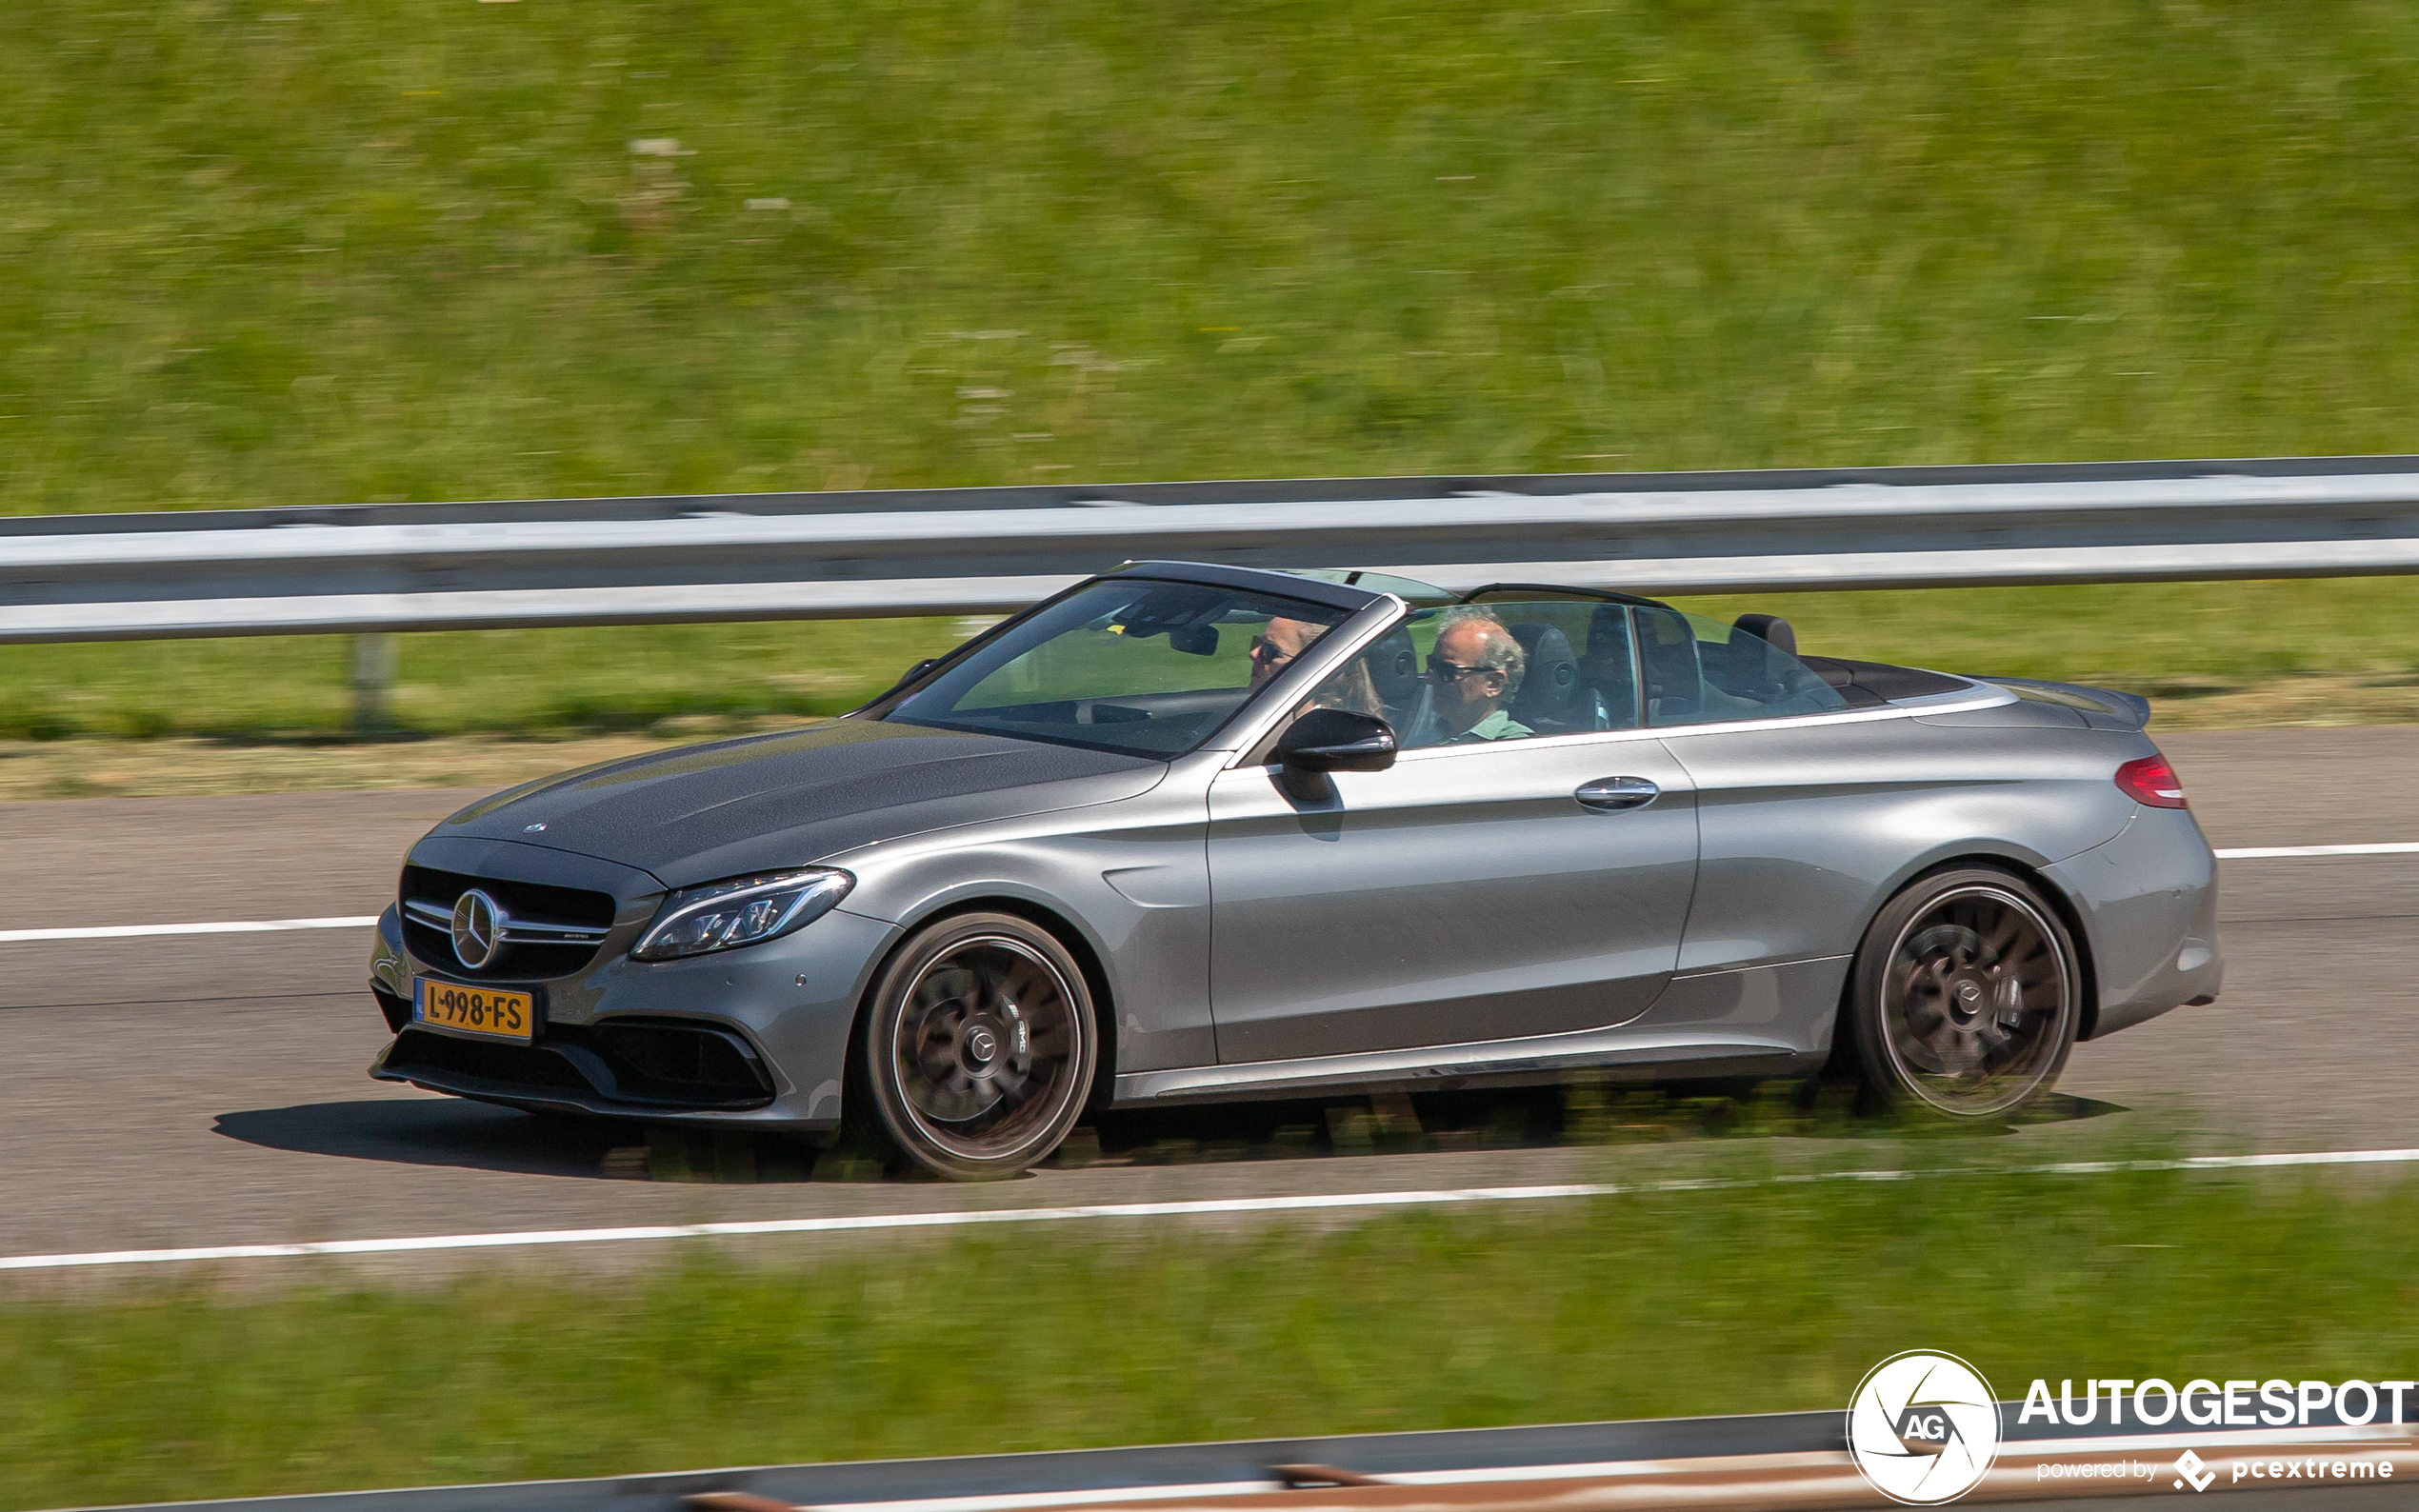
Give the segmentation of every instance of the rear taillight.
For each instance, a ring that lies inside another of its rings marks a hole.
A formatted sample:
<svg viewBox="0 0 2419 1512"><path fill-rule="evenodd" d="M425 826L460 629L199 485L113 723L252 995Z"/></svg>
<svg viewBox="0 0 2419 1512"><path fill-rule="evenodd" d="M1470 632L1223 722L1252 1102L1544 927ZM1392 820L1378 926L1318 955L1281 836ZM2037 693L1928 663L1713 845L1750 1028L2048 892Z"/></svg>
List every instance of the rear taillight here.
<svg viewBox="0 0 2419 1512"><path fill-rule="evenodd" d="M2189 806L2179 779L2166 756L2154 754L2126 763L2117 768L2113 779L2117 787L2146 806L2181 810Z"/></svg>

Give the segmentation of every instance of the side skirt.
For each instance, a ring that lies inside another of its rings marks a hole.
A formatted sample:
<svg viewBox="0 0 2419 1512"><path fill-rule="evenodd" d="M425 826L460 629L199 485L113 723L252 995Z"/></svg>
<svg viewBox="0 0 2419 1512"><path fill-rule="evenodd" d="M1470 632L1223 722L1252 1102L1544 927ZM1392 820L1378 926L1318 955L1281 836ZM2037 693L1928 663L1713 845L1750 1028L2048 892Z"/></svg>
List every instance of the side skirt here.
<svg viewBox="0 0 2419 1512"><path fill-rule="evenodd" d="M1784 1078L1809 1075L1820 1069L1826 1055L1770 1039L1642 1034L1635 1027L1394 1051L1141 1072L1116 1077L1113 1105L1126 1106L1305 1096L1346 1095L1386 1087L1434 1090L1556 1083L1576 1069L1609 1070L1630 1080L1696 1076Z"/></svg>

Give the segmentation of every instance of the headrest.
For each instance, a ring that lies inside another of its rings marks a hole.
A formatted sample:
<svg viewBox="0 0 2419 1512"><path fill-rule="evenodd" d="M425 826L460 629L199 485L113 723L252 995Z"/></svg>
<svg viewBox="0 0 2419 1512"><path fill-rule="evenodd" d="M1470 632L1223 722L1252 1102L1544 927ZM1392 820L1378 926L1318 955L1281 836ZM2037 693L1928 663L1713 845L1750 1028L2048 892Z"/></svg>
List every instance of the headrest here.
<svg viewBox="0 0 2419 1512"><path fill-rule="evenodd" d="M1507 626L1527 655L1526 675L1509 708L1512 718L1534 727L1534 717L1559 722L1568 720L1579 704L1582 691L1576 659L1563 630L1545 623L1522 622Z"/></svg>
<svg viewBox="0 0 2419 1512"><path fill-rule="evenodd" d="M1378 698L1389 707L1400 707L1415 701L1423 686L1418 658L1407 627L1397 627L1371 646L1363 657Z"/></svg>
<svg viewBox="0 0 2419 1512"><path fill-rule="evenodd" d="M1780 651L1795 656L1797 648L1793 628L1787 620L1774 615L1751 612L1739 615L1732 623L1735 628L1755 636Z"/></svg>
<svg viewBox="0 0 2419 1512"><path fill-rule="evenodd" d="M1626 664L1629 658L1630 630L1628 618L1628 608L1623 605L1608 603L1597 606L1590 615L1585 653L1590 660L1617 659Z"/></svg>

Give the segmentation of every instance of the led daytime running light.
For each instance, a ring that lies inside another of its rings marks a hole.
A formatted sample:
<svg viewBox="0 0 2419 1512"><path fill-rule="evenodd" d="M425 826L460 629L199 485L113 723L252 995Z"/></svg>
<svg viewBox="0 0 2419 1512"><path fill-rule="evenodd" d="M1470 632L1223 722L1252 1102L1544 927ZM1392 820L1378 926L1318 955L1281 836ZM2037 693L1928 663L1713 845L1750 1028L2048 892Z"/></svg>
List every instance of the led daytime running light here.
<svg viewBox="0 0 2419 1512"><path fill-rule="evenodd" d="M739 877L677 891L666 900L655 920L630 953L643 962L678 959L757 944L792 932L835 906L853 885L854 878L845 871L821 867Z"/></svg>

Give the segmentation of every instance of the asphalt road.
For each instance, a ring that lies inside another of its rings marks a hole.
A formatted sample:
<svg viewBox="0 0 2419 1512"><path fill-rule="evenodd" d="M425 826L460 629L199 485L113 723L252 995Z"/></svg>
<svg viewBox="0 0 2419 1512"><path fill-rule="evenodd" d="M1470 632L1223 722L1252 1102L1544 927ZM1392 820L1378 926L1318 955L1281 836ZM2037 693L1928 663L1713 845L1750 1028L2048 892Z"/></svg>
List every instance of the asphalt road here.
<svg viewBox="0 0 2419 1512"><path fill-rule="evenodd" d="M0 1255L997 1206L1612 1179L1685 1160L1686 1149L1546 1147L1096 1166L981 1188L861 1180L807 1181L760 1142L680 1144L676 1158L725 1181L628 1180L642 1168L672 1175L666 1152L631 1154L648 1137L630 1125L570 1126L371 1083L363 1074L386 1033L363 988L365 941L356 930L0 945ZM2090 1117L2022 1130L2050 1159L2096 1130L2180 1118L2248 1149L2419 1147L2418 856L2229 862L2224 878L2225 997L2077 1050L2062 1086ZM405 845L470 794L428 791L0 805L9 885L0 928L372 914L385 905ZM2418 840L2419 727L2182 733L2165 739L2219 847ZM1216 1138L1195 1114L1175 1132Z"/></svg>

